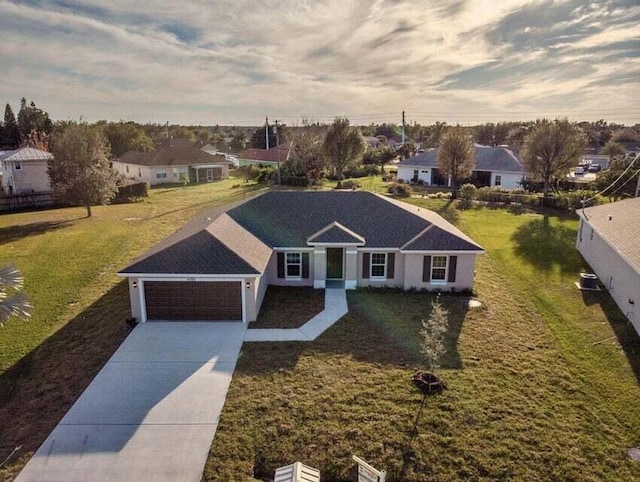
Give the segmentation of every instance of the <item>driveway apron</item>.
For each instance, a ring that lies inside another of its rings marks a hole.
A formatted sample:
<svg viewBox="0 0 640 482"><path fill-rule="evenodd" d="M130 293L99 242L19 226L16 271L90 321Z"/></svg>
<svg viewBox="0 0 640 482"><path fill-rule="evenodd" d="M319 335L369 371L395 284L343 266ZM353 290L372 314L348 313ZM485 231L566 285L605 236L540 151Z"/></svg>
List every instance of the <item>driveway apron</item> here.
<svg viewBox="0 0 640 482"><path fill-rule="evenodd" d="M38 450L17 478L17 482L41 481L188 481L199 482L216 429L246 330L246 324L237 322L151 322L138 325L99 373Z"/></svg>

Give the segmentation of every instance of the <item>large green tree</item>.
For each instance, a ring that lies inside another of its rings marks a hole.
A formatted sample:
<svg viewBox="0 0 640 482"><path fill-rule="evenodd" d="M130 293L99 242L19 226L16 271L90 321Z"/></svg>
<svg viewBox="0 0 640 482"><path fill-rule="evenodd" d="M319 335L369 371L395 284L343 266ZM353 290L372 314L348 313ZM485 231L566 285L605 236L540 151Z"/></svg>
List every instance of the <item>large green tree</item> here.
<svg viewBox="0 0 640 482"><path fill-rule="evenodd" d="M7 103L5 108L2 134L0 138L0 148L17 149L20 144L20 135L15 115L9 103Z"/></svg>
<svg viewBox="0 0 640 482"><path fill-rule="evenodd" d="M288 135L291 142L291 147L287 163L287 167L290 172L297 176L308 176L315 180L324 169L325 161L323 154L323 142L325 133L323 126L303 120L303 125L299 127L291 128Z"/></svg>
<svg viewBox="0 0 640 482"><path fill-rule="evenodd" d="M21 145L42 148L45 142L52 130L53 124L47 112L37 107L33 101L28 104L26 98L21 98L21 106L17 117L17 121L20 135Z"/></svg>
<svg viewBox="0 0 640 482"><path fill-rule="evenodd" d="M110 154L108 144L101 129L82 123L71 123L61 128L53 138L52 147L53 160L49 161L49 174L56 197L69 203L84 206L87 211L87 217L92 216L91 205L107 203L114 197L117 191L118 174L110 166Z"/></svg>
<svg viewBox="0 0 640 482"><path fill-rule="evenodd" d="M111 154L115 159L121 156L126 152L133 151L147 152L153 150L154 144L152 138L139 125L134 122L129 122L121 121L116 123L115 122L107 123L104 127L104 133L109 143Z"/></svg>
<svg viewBox="0 0 640 482"><path fill-rule="evenodd" d="M550 188L553 182L566 176L573 167L577 166L582 155L587 145L587 138L579 127L565 119L556 119L552 121L544 118L536 122L526 137L522 157L525 169L534 181L542 182L544 197L548 197Z"/></svg>
<svg viewBox="0 0 640 482"><path fill-rule="evenodd" d="M475 155L473 143L471 137L463 127L458 126L448 128L441 139L438 150L437 157L438 168L442 174L451 178L451 182L453 189L453 199L457 198L458 180L469 177L471 174L475 164Z"/></svg>
<svg viewBox="0 0 640 482"><path fill-rule="evenodd" d="M345 117L337 117L334 121L326 135L323 145L323 149L328 162L338 179L338 187L341 187L341 182L344 170L360 161L362 156L365 151L365 142L358 129L350 126L349 119Z"/></svg>

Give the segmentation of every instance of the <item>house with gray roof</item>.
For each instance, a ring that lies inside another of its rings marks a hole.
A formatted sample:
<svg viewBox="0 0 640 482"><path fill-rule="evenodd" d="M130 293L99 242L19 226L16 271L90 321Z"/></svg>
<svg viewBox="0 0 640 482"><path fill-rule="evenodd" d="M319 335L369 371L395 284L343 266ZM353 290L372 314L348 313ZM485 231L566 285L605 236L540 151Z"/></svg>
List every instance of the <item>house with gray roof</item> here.
<svg viewBox="0 0 640 482"><path fill-rule="evenodd" d="M0 151L0 187L3 194L8 195L43 193L48 193L52 191L50 180L48 173L48 161L53 158L51 153L34 148L26 147L13 150Z"/></svg>
<svg viewBox="0 0 640 482"><path fill-rule="evenodd" d="M577 248L603 284L625 316L633 325L636 331L640 334L640 198L633 198L612 203L585 208L576 211L580 218L580 223L576 243Z"/></svg>
<svg viewBox="0 0 640 482"><path fill-rule="evenodd" d="M205 212L119 273L129 281L132 316L140 320L234 320L255 321L268 285L315 287L319 289L335 286L350 289L361 287L392 287L406 290L413 289L454 291L473 290L476 255L485 252L478 244L434 212L369 192L349 191L271 191L234 205Z"/></svg>
<svg viewBox="0 0 640 482"><path fill-rule="evenodd" d="M229 167L225 156L218 154L211 154L192 146L182 145L172 146L160 148L150 152L129 151L113 162L112 166L126 179L134 180L138 182L146 182L152 185L180 182L185 179L192 183L212 182L218 180L228 178Z"/></svg>
<svg viewBox="0 0 640 482"><path fill-rule="evenodd" d="M508 189L518 188L525 174L519 158L514 152L504 147L492 147L475 144L474 148L475 156L475 165L470 182L478 187L489 186L498 186ZM397 178L409 183L422 183L429 186L450 186L450 180L442 175L438 170L437 157L438 153L437 149L431 149L415 156L404 160L397 164L398 168Z"/></svg>

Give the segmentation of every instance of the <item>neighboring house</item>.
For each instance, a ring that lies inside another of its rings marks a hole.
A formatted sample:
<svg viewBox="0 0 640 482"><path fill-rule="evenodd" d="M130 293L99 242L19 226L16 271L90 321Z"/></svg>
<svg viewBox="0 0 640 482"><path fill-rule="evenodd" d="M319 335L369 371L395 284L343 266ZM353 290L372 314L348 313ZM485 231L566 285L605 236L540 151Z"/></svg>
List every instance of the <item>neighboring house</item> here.
<svg viewBox="0 0 640 482"><path fill-rule="evenodd" d="M598 165L602 171L608 169L610 160L610 156L601 154L592 154L583 154L581 157L580 166L587 167L593 165Z"/></svg>
<svg viewBox="0 0 640 482"><path fill-rule="evenodd" d="M578 210L580 222L576 244L577 248L599 278L623 313L634 326L636 331L640 334L640 197Z"/></svg>
<svg viewBox="0 0 640 482"><path fill-rule="evenodd" d="M359 287L392 287L405 290L414 289L451 291L473 290L476 255L485 252L478 244L434 212L368 192L352 191L271 191L226 209L222 208L203 214L119 273L129 279L132 316L140 320L226 320L255 321L268 285L324 287L336 285L351 289Z"/></svg>
<svg viewBox="0 0 640 482"><path fill-rule="evenodd" d="M290 146L286 145L280 145L280 146L267 149L257 149L251 148L236 154L240 166L245 166L250 164L268 166L276 166L279 162L282 163L289 159Z"/></svg>
<svg viewBox="0 0 640 482"><path fill-rule="evenodd" d="M47 193L52 190L50 180L48 173L48 161L54 157L48 152L33 148L26 147L14 150L0 151L0 165L1 169L0 182L0 187L3 194L8 195L43 193Z"/></svg>
<svg viewBox="0 0 640 482"><path fill-rule="evenodd" d="M147 182L151 185L180 182L183 178L192 183L214 182L212 181L228 178L228 163L223 155L213 155L191 146L173 146L158 149L151 152L141 152L131 151L126 153L112 163L114 168L125 178L134 180L138 182Z"/></svg>
<svg viewBox="0 0 640 482"><path fill-rule="evenodd" d="M237 157L233 155L220 151L214 146L210 144L206 144L200 149L209 154L214 155L220 155L224 156L229 164L229 168L231 169L239 167L239 161Z"/></svg>
<svg viewBox="0 0 640 482"><path fill-rule="evenodd" d="M470 182L479 187L488 186L498 186L508 189L518 188L525 174L524 170L518 157L510 150L504 147L490 147L476 144L474 148L475 152L475 165ZM420 181L426 185L443 186L450 186L450 180L442 175L438 169L437 157L438 153L437 149L432 149L397 163L398 169L397 178L409 182L416 183Z"/></svg>

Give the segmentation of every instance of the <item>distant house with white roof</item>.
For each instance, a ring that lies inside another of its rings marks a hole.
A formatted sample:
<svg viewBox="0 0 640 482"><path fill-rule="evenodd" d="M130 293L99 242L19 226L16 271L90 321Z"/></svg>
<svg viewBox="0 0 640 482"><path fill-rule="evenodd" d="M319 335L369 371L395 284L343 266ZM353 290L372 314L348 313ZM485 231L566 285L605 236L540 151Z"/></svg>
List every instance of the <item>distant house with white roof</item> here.
<svg viewBox="0 0 640 482"><path fill-rule="evenodd" d="M472 173L471 182L479 187L488 186L498 186L508 189L518 188L525 174L520 160L514 152L504 147L491 147L476 144L474 148L475 154L475 165ZM438 153L437 149L431 149L397 163L398 169L397 178L407 182L415 183L420 182L426 185L435 186L450 186L450 179L445 177L439 172L437 158Z"/></svg>
<svg viewBox="0 0 640 482"><path fill-rule="evenodd" d="M19 149L0 151L0 189L4 195L11 195L45 193L51 192L52 189L48 172L48 163L53 157L51 153L37 149L28 147L20 148Z"/></svg>

